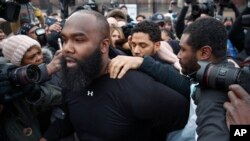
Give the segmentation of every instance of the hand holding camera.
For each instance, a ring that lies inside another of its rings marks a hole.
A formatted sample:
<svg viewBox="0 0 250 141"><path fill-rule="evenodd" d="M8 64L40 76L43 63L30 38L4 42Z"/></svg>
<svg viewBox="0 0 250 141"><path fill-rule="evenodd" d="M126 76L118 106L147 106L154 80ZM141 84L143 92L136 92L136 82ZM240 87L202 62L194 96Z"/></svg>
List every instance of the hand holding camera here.
<svg viewBox="0 0 250 141"><path fill-rule="evenodd" d="M49 25L49 30L48 30L50 34L52 31L61 32L62 29L61 24L60 22L55 22L55 23L50 26Z"/></svg>
<svg viewBox="0 0 250 141"><path fill-rule="evenodd" d="M249 114L250 108L250 96L241 86L234 84L235 85L230 85L228 95L230 102L228 102L224 103L224 107L227 111L226 117L227 121L228 128L231 126L229 125L238 124L249 124L250 122L250 118Z"/></svg>
<svg viewBox="0 0 250 141"><path fill-rule="evenodd" d="M39 82L41 73L39 67L35 65L29 65L22 67L17 67L11 64L0 64L0 102L7 102L20 96L28 92L32 92L34 87L33 84Z"/></svg>

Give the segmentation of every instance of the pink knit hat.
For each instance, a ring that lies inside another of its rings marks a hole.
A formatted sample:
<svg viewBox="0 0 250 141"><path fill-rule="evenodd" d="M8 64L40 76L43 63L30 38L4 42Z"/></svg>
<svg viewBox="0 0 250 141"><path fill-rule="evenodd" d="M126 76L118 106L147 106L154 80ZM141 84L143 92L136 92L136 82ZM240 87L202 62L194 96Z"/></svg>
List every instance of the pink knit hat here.
<svg viewBox="0 0 250 141"><path fill-rule="evenodd" d="M22 59L24 55L27 51L27 50L33 46L37 46L37 47L41 48L40 44L35 40L26 35L14 35L16 36L12 36L6 39L1 43L2 47L2 51L5 58L11 61L11 63L17 66L20 66Z"/></svg>

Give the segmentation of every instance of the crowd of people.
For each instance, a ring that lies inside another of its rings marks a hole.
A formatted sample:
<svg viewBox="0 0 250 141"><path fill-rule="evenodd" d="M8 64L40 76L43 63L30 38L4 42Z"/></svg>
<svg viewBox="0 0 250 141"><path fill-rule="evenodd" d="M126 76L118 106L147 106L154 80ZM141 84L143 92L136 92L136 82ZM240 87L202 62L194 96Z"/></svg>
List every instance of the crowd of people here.
<svg viewBox="0 0 250 141"><path fill-rule="evenodd" d="M14 24L13 35L6 36L4 29L0 29L0 141L7 141L132 141L209 141L213 140L230 141L230 125L250 125L250 97L249 84L239 84L238 80L228 84L228 79L245 78L248 83L250 74L250 30L242 22L243 15L250 14L250 7L246 7L242 12L237 11L235 4L231 3L236 16L235 19L227 17L220 19L205 12L196 17L192 13L188 15L188 10L192 5L186 0L176 21L168 14L157 12L149 17L139 14L133 20L128 14L128 8L124 5L116 9L111 10L107 15L103 15L99 12L82 6L78 7L65 19L61 19L57 12L42 18L39 13L40 24L20 18L18 22ZM23 68L29 65L36 65L39 69L39 79L34 83L22 84L16 83L34 75ZM206 62L224 70L214 74L210 73L212 68L200 76L201 62ZM229 74L230 69L242 71L242 67L248 67L248 71L237 74L243 76L235 78ZM22 68L22 73L17 69L11 72L10 64L18 68ZM227 77L219 76L222 72Z"/></svg>

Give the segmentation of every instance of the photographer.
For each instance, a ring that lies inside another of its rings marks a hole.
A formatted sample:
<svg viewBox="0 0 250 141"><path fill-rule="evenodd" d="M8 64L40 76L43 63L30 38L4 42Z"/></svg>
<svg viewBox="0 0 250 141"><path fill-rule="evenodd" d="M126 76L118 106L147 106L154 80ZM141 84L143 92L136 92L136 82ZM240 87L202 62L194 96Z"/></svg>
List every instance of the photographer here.
<svg viewBox="0 0 250 141"><path fill-rule="evenodd" d="M3 46L3 53L6 58L11 61L11 63L17 66L25 66L29 64L38 65L41 72L39 82L38 84L32 85L31 84L24 86L17 86L9 79L1 80L1 84L6 84L0 86L6 89L1 89L1 96L9 95L10 97L8 101L1 101L4 107L1 116L1 123L3 126L7 136L10 141L24 140L29 141L39 140L41 136L42 132L50 124L44 119L39 119L41 114L47 110L51 106L59 105L61 102L61 92L60 88L49 84L47 82L52 74L60 70L60 59L61 53L59 52L51 63L46 66L45 64L42 64L43 60L43 56L41 52L41 48L40 44L36 41L27 36L23 35L17 35L5 39L1 45ZM18 97L14 97L15 94L19 94ZM11 90L15 90L14 94ZM29 74L32 76L33 74Z"/></svg>
<svg viewBox="0 0 250 141"><path fill-rule="evenodd" d="M37 38L37 34L36 36L35 32L39 27L33 24L29 23L27 23L23 24L23 25L20 29L19 33L22 35L26 35L30 37L35 40L39 40Z"/></svg>
<svg viewBox="0 0 250 141"><path fill-rule="evenodd" d="M60 20L56 19L55 21L47 25L46 29L45 27L46 30L47 44L48 47L52 52L54 55L56 51L60 49L60 45L58 44L58 40L60 36L60 33L63 27L65 20Z"/></svg>
<svg viewBox="0 0 250 141"><path fill-rule="evenodd" d="M48 32L45 31L45 29L39 27L33 24L27 23L24 24L20 29L19 33L22 35L26 35L38 41L42 47L42 49L44 56L45 63L49 63L52 59L53 58L53 54L59 49L57 42L53 44L51 44L51 41L52 39L57 41L57 38L52 37L52 33L56 32L60 32L61 27L57 24L59 23L57 22L48 27Z"/></svg>
<svg viewBox="0 0 250 141"><path fill-rule="evenodd" d="M206 16L214 17L214 15L216 7L213 1L214 0L207 0L206 2L202 3L196 3L196 1L194 0L185 0L185 2L180 14L176 22L175 30L176 30L177 37L180 39L184 29L190 24L198 18L201 17L208 17ZM191 7L191 14L187 17L187 21L185 24L185 17L188 11L189 7Z"/></svg>

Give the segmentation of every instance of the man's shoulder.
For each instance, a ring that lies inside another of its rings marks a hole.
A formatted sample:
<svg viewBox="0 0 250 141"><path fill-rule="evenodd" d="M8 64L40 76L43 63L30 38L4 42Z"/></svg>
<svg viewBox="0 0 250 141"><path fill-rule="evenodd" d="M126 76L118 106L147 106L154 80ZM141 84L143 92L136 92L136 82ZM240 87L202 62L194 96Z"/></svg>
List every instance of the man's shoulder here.
<svg viewBox="0 0 250 141"><path fill-rule="evenodd" d="M100 83L104 83L106 84L119 82L130 81L136 82L140 80L154 80L153 78L146 74L140 71L134 70L128 70L124 76L120 79L111 79L109 76L109 74L106 74L100 77L93 82L98 82L98 84Z"/></svg>
<svg viewBox="0 0 250 141"><path fill-rule="evenodd" d="M167 86L157 81L150 76L142 72L134 70L131 70L126 73L123 78L118 80L120 82L117 82L125 85L127 86L125 87L130 87L134 89L134 90L136 89L138 90L143 89L143 91L153 91L157 89L160 89L164 91L164 90L168 91L170 88ZM170 91L172 91L171 89Z"/></svg>
<svg viewBox="0 0 250 141"><path fill-rule="evenodd" d="M146 74L140 71L134 70L130 70L124 75L123 79L132 79L141 80L142 79L153 80L153 78Z"/></svg>

